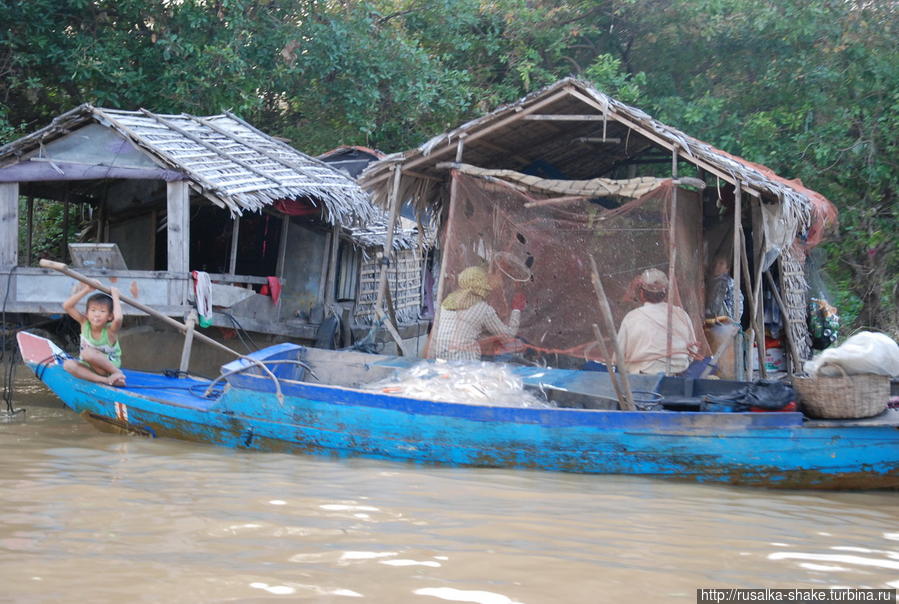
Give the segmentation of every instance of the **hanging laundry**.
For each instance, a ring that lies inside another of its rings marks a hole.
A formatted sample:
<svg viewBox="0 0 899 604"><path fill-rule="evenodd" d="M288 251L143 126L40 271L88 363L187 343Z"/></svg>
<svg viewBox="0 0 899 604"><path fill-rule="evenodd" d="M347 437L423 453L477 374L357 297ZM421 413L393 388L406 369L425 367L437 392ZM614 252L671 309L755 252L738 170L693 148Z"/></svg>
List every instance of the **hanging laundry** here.
<svg viewBox="0 0 899 604"><path fill-rule="evenodd" d="M194 288L197 310L199 316L198 321L201 327L209 327L212 323L212 284L208 273L203 271L192 271L191 274L194 281Z"/></svg>
<svg viewBox="0 0 899 604"><path fill-rule="evenodd" d="M271 296L274 303L277 304L281 295L282 287L281 283L279 278L275 276L271 276L267 277L267 285L269 293Z"/></svg>

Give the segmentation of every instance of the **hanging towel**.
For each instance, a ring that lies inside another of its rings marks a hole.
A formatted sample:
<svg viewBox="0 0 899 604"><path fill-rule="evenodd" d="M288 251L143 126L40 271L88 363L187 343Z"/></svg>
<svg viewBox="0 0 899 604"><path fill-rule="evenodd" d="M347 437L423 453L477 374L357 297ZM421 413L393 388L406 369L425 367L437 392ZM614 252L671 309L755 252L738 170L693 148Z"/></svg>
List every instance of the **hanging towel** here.
<svg viewBox="0 0 899 604"><path fill-rule="evenodd" d="M209 327L212 323L212 284L208 273L203 271L192 271L192 275L194 282L194 287L197 310L199 317L199 323L201 327Z"/></svg>
<svg viewBox="0 0 899 604"><path fill-rule="evenodd" d="M268 288L271 296L274 303L277 304L279 300L282 288L282 286L279 278L275 276L267 276Z"/></svg>

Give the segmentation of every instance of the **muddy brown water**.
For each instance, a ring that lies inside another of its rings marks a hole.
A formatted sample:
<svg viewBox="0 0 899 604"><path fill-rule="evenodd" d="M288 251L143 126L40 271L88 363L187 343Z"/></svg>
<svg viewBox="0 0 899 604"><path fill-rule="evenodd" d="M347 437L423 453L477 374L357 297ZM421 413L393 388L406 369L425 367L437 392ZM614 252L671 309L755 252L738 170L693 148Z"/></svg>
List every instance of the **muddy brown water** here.
<svg viewBox="0 0 899 604"><path fill-rule="evenodd" d="M0 419L0 602L357 602L474 602L484 604L581 602L695 602L697 587L899 587L899 492L802 492L701 485L635 477L573 475L547 472L437 467L364 459L343 459L236 451L208 445L103 434L84 422L23 370L16 379L15 404L28 412Z"/></svg>

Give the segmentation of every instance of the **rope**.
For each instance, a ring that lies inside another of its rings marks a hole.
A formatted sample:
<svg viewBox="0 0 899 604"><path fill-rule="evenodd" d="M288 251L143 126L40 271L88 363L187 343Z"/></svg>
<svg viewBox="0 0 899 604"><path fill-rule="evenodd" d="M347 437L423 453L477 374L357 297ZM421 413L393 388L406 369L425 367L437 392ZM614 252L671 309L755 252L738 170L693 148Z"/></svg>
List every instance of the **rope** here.
<svg viewBox="0 0 899 604"><path fill-rule="evenodd" d="M251 353L259 349L253 339L232 314L224 311L219 310L214 312L224 315L234 324L236 332L241 342L250 354ZM243 339L245 335L247 339Z"/></svg>
<svg viewBox="0 0 899 604"><path fill-rule="evenodd" d="M15 364L18 353L18 349L13 349L8 357L6 356L7 346L7 335L6 312L11 285L12 278L18 266L13 266L10 271L7 277L6 289L2 306L2 311L0 311L0 329L2 329L2 339L0 339L0 361L6 361L5 372L5 380L3 390L3 399L6 405L6 409L5 413L11 416L20 412L25 413L25 409L15 409L13 403L13 384L15 368Z"/></svg>

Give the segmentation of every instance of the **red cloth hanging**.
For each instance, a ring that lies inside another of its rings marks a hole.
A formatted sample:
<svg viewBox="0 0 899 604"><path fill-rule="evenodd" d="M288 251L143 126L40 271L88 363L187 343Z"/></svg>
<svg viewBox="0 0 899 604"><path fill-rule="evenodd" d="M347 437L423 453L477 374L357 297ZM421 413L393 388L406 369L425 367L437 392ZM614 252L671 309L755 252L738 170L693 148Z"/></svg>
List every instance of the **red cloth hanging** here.
<svg viewBox="0 0 899 604"><path fill-rule="evenodd" d="M301 200L281 199L274 204L274 208L278 211L289 216L298 216L317 215L322 212L322 207L314 205L307 201Z"/></svg>
<svg viewBox="0 0 899 604"><path fill-rule="evenodd" d="M274 303L277 304L279 300L281 294L282 286L279 278L275 276L267 276L268 285L268 289Z"/></svg>

